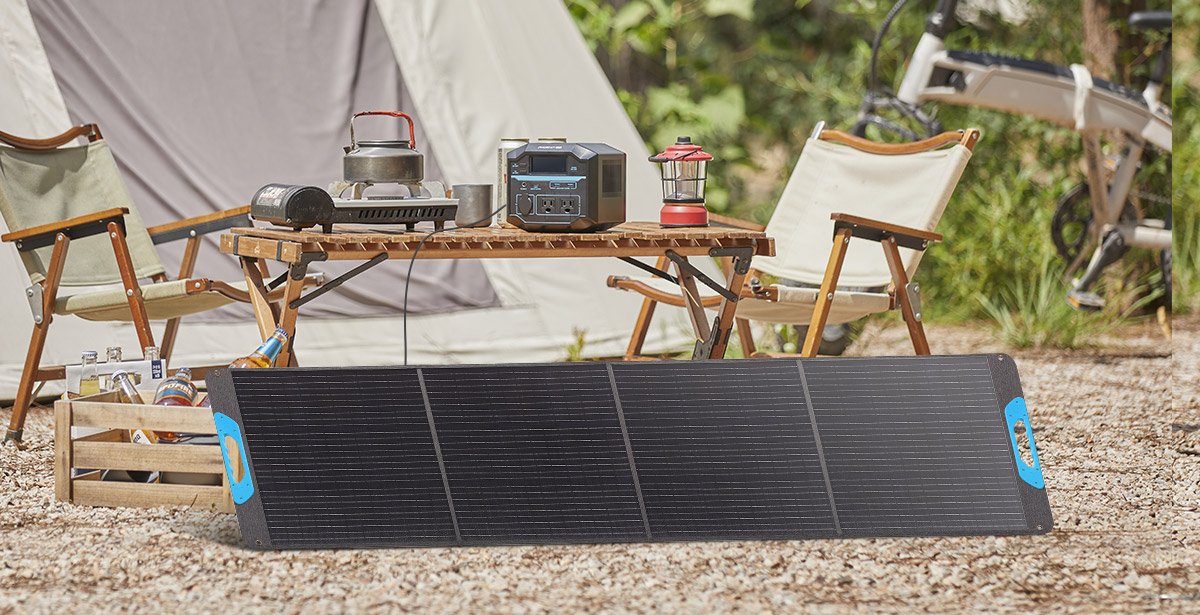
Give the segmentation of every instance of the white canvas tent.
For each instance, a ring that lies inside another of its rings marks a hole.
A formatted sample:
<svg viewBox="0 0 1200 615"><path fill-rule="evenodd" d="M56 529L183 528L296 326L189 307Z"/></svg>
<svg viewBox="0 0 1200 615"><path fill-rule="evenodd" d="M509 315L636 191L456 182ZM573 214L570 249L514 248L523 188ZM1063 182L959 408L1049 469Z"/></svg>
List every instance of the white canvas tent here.
<svg viewBox="0 0 1200 615"><path fill-rule="evenodd" d="M557 0L395 0L160 3L153 0L71 3L61 0L0 0L0 131L43 139L80 122L100 122L147 225L245 204L258 186L276 181L322 185L340 178L340 157L349 115L361 105L391 104L411 113L418 123L418 141L429 162L425 175L451 184L495 182L497 141L511 136L549 136L608 143L628 153L628 219L655 220L661 194L657 171L646 159L646 149L564 6ZM621 355L641 298L605 288L604 277L631 269L614 259L512 259L454 265L427 260L415 266L409 324L409 358L414 364L560 361L583 331L585 356ZM391 263L373 280L364 276L340 288L331 308L302 315L296 352L305 365L396 364L402 349L399 304L404 268ZM0 400L13 398L33 322L22 292L29 282L13 248L5 246L0 257ZM247 309L224 308L216 317L184 319L172 364L210 365L247 352L257 341L258 332ZM59 317L51 329L43 364L78 362L79 351L119 344L137 356L134 328ZM690 336L681 310L661 310L646 350L687 347ZM209 242L197 272L232 280L240 277L234 261ZM391 289L381 304L354 290L356 283ZM159 247L169 271L179 261L170 243Z"/></svg>

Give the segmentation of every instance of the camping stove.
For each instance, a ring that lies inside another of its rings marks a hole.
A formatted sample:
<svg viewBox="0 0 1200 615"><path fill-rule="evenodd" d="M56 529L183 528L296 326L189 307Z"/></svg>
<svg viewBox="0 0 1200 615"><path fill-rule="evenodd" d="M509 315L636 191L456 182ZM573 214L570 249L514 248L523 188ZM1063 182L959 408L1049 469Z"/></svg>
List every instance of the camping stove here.
<svg viewBox="0 0 1200 615"><path fill-rule="evenodd" d="M319 225L324 233L331 233L333 224L403 224L410 232L418 222L432 221L436 229L443 229L446 221L455 219L459 200L444 197L445 192L440 182L405 184L410 195L364 196L363 192L369 184L338 182L333 183L328 192L317 187L268 184L257 192L251 202L251 213L254 219L290 227L296 230ZM352 189L351 198L336 197L347 189Z"/></svg>
<svg viewBox="0 0 1200 615"><path fill-rule="evenodd" d="M436 181L424 183L424 156L416 149L415 130L412 119L406 113L391 111L368 111L356 113L350 120L350 146L344 148L343 180L331 184L327 192L315 187L269 184L258 191L252 200L251 213L254 218L298 230L320 224L324 233L330 233L334 223L371 224L403 224L410 232L418 222L432 221L436 229L443 229L446 221L455 219L459 200L447 198L444 185ZM408 139L374 140L355 139L354 120L362 116L385 116L406 119L408 126ZM404 195L364 196L366 188L381 184L395 184L404 190ZM351 189L351 198L341 198L346 189Z"/></svg>

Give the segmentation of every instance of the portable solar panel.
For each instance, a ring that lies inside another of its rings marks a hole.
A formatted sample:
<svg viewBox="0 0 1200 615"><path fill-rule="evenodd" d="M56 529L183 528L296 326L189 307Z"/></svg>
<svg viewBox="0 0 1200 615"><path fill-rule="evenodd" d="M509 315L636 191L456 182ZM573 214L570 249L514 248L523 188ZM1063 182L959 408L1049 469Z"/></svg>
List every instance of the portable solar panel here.
<svg viewBox="0 0 1200 615"><path fill-rule="evenodd" d="M1020 534L1049 532L1053 522L1015 363L1005 355L953 356L350 368L221 369L208 372L213 409L243 537L253 547L272 549ZM244 460L246 472L235 476L231 454Z"/></svg>

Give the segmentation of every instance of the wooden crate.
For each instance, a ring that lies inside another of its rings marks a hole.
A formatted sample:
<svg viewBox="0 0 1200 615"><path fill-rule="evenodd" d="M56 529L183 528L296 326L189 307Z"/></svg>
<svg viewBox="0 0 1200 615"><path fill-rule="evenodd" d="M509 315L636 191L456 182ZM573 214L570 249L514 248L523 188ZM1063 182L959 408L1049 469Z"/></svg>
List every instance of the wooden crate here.
<svg viewBox="0 0 1200 615"><path fill-rule="evenodd" d="M141 507L186 506L193 510L232 513L234 509L220 447L213 445L165 444L147 445L128 442L128 430L136 428L204 434L217 434L210 408L175 407L120 403L115 392L105 392L96 395L55 402L55 490L57 499L78 505L112 507ZM97 472L72 478L72 470L79 468L193 473L219 475L221 485L205 485L100 481ZM105 429L100 433L71 438L72 426ZM240 460L234 458L235 471L240 472ZM145 403L154 394L147 392L142 398Z"/></svg>

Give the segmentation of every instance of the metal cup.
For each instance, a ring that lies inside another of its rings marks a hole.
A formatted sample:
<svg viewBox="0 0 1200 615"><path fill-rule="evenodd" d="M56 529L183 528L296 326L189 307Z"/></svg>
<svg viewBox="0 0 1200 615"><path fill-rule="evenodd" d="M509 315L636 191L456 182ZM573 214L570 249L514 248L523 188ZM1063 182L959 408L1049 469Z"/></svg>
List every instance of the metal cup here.
<svg viewBox="0 0 1200 615"><path fill-rule="evenodd" d="M458 206L455 218L455 226L460 227L486 227L491 225L492 221L491 213L493 209L492 194L493 184L459 184L452 186L451 198L458 199Z"/></svg>

